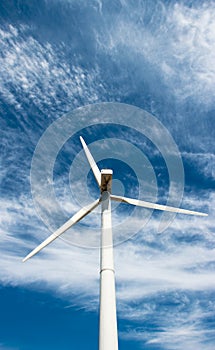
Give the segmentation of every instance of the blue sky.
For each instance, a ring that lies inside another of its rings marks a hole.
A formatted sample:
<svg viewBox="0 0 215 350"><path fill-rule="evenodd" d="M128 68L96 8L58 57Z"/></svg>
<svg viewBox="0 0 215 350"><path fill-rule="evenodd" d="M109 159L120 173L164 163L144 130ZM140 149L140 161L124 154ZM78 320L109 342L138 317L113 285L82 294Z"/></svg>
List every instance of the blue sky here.
<svg viewBox="0 0 215 350"><path fill-rule="evenodd" d="M215 315L214 251L215 247L214 226L214 157L215 6L213 1L166 1L92 0L88 1L64 0L10 1L2 0L0 4L0 109L1 155L0 184L1 188L0 251L0 350L69 349L96 349L98 336L99 253L98 247L100 218L98 209L43 252L24 264L20 261L25 255L82 206L94 200L99 192L83 154L78 137L83 134L100 167L112 167L114 171L114 193L147 200L154 199L161 203L180 200L180 206L209 213L208 218L197 218L179 215L171 221L164 232L157 233L162 214L132 208L121 205L113 207L113 219L115 246L116 284L120 349L147 349L159 350L198 349L213 350L215 341L214 323ZM67 113L68 127L58 131L61 137L76 127L76 131L60 147L53 134L42 150L42 159L47 159L46 165L36 173L36 183L32 167L36 146L48 127L59 125ZM172 156L168 145L175 145L183 162L184 183L180 171L180 161L173 170L167 160ZM108 123L104 125L105 115L100 112L104 102L113 103L104 105L104 111L118 103L120 114L114 113ZM150 114L152 124L144 122L144 114L130 118L126 111L144 110ZM53 169L53 182L46 172L51 163L53 148L59 146ZM42 193L43 186L54 189L56 201L51 201L50 192ZM86 105L90 105L88 114L84 114ZM100 114L94 114L95 103ZM177 175L181 181L177 187Z"/></svg>

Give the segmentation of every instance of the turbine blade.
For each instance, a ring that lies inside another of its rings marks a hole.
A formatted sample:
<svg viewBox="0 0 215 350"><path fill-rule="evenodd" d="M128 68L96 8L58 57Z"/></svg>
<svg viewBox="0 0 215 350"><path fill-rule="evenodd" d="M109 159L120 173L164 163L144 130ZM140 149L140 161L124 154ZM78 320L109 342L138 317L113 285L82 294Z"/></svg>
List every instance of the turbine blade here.
<svg viewBox="0 0 215 350"><path fill-rule="evenodd" d="M92 170L97 182L100 188L101 184L101 174L99 169L92 155L89 150L89 149L86 144L83 138L80 135L80 140L82 144L83 148L87 158Z"/></svg>
<svg viewBox="0 0 215 350"><path fill-rule="evenodd" d="M53 241L63 233L79 221L89 213L100 204L100 199L98 199L86 207L84 207L75 214L65 223L52 234L38 246L25 257L22 261L24 262L36 254L45 247Z"/></svg>
<svg viewBox="0 0 215 350"><path fill-rule="evenodd" d="M139 206L146 208L155 209L165 211L173 212L178 213L191 215L208 216L208 214L200 212L183 209L174 207L157 204L140 200L123 197L119 196L111 195L110 198L116 201L127 203L132 205Z"/></svg>

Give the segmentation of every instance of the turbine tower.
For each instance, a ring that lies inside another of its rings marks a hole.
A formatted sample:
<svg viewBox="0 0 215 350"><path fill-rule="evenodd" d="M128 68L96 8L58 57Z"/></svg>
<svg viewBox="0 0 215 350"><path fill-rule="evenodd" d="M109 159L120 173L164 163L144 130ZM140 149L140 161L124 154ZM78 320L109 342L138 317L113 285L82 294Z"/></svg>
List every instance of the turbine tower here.
<svg viewBox="0 0 215 350"><path fill-rule="evenodd" d="M80 139L87 158L99 187L101 192L100 196L97 200L80 210L58 229L23 259L24 262L33 256L53 241L88 214L100 204L101 204L101 234L100 257L100 303L99 326L99 350L118 350L118 339L115 290L115 278L113 252L112 224L111 221L111 200L122 202L141 207L192 215L207 216L207 214L199 212L193 211L162 205L125 197L113 195L111 193L112 178L113 172L111 169L104 169L100 171L85 142L81 136Z"/></svg>

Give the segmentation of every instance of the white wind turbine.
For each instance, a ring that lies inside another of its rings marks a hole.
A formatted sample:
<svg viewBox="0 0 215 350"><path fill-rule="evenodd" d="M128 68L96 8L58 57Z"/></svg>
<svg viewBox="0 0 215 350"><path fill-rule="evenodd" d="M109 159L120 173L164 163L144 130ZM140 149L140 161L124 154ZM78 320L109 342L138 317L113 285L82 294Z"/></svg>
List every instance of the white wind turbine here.
<svg viewBox="0 0 215 350"><path fill-rule="evenodd" d="M86 155L101 192L100 198L80 210L58 229L23 259L24 262L33 256L53 241L58 237L88 214L100 204L101 204L101 235L100 258L100 303L99 336L99 350L118 350L118 344L117 320L116 311L115 278L113 255L113 241L112 234L111 211L111 200L122 202L142 207L178 213L203 216L207 216L207 214L199 212L182 209L148 202L119 196L111 195L112 176L113 172L111 169L103 169L100 171L87 146L82 137L80 137L81 142Z"/></svg>

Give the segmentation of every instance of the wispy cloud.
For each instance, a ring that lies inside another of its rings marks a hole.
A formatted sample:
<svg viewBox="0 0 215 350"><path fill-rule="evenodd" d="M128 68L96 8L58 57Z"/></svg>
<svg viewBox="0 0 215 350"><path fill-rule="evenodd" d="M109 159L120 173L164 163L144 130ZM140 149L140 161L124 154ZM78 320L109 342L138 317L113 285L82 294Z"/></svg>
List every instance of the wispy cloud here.
<svg viewBox="0 0 215 350"><path fill-rule="evenodd" d="M213 104L213 97L215 74L214 65L215 39L215 29L214 25L215 13L214 2L195 3L192 7L184 3L175 2L166 4L163 2L156 1L149 7L140 2L134 6L128 1L124 1L115 21L111 24L109 35L103 32L100 33L98 42L103 50L111 52L114 56L118 53L124 53L128 59L133 59L133 63L138 69L140 75L147 77L146 69L149 75L152 69L155 77L156 73L166 86L170 94L174 94L177 99L184 100L188 98L193 98L197 101L207 105ZM155 83L151 74L152 83Z"/></svg>
<svg viewBox="0 0 215 350"><path fill-rule="evenodd" d="M143 349L147 348L150 349L156 349L161 346L167 349L180 349L185 348L191 350L203 346L207 350L213 350L214 333L213 329L208 330L204 329L204 327L202 323L204 315L204 312L200 312L193 308L190 314L185 313L180 319L175 312L174 314L164 321L167 323L165 324L155 331L154 334L150 334L146 329L136 329L120 334L123 338L131 340L131 339L139 341L142 345ZM169 326L168 323L175 323ZM206 339L210 339L210 342L206 341Z"/></svg>
<svg viewBox="0 0 215 350"><path fill-rule="evenodd" d="M133 213L121 213L121 219L117 210L113 210L113 225L116 242L122 238L120 230L126 225L128 234L139 232L136 236L121 245L117 245L115 250L118 281L119 285L130 285L131 288L119 288L119 299L140 298L144 295L152 294L161 290L172 290L179 288L190 290L202 290L215 288L213 281L214 268L213 268L215 240L213 234L214 225L212 213L214 205L211 205L211 215L207 218L185 218L181 216L173 222L166 232L157 235L157 229L159 217L155 216L145 225L143 230L139 231L143 218L139 211L133 218ZM25 274L29 274L32 268L36 268L35 279L39 278L41 271L38 267L44 264L55 270L54 265L59 272L52 275L46 275L47 283L54 283L55 277L58 285L58 278L66 283L65 271L62 276L60 266L67 266L67 259L70 259L69 265L80 272L75 283L83 283L83 274L88 276L87 281L94 276L92 282L97 279L99 253L97 249L82 249L74 246L75 242L86 247L99 238L99 212L87 218L86 226L75 227L61 239L57 241L42 254L28 263L21 264L21 258L27 253L24 246L29 249L38 243L50 233L39 222L35 217L35 212L31 205L29 206L30 201L23 197L18 204L9 201L1 203L2 211L1 234L2 264L1 275L5 276L5 268L7 272L7 281L22 283L26 283L27 279ZM74 276L68 274L68 280L72 285ZM214 196L210 197L210 203L214 203ZM70 253L72 257L73 267L71 263ZM74 205L73 212L78 208ZM144 291L142 287L146 284ZM16 268L17 261L20 261ZM195 202L195 196L192 201Z"/></svg>
<svg viewBox="0 0 215 350"><path fill-rule="evenodd" d="M182 156L187 160L190 162L192 162L193 166L207 178L215 179L215 157L214 153L196 153L182 152Z"/></svg>
<svg viewBox="0 0 215 350"><path fill-rule="evenodd" d="M19 350L19 348L15 347L9 347L1 343L0 344L0 350Z"/></svg>
<svg viewBox="0 0 215 350"><path fill-rule="evenodd" d="M99 100L98 90L103 89L101 83L98 86L96 81L100 72L93 68L91 72L82 68L74 62L68 62L64 55L65 45L63 41L57 50L48 42L42 44L32 36L30 28L26 25L21 25L17 28L10 24L7 29L0 29L0 40L2 49L0 57L0 62L2 69L0 84L1 93L4 99L9 105L13 105L19 113L24 113L24 104L27 102L37 106L41 111L49 110L49 116L56 111L56 107L62 105L63 100L68 105L75 107L79 105L80 101L83 97L86 103L93 103Z"/></svg>

